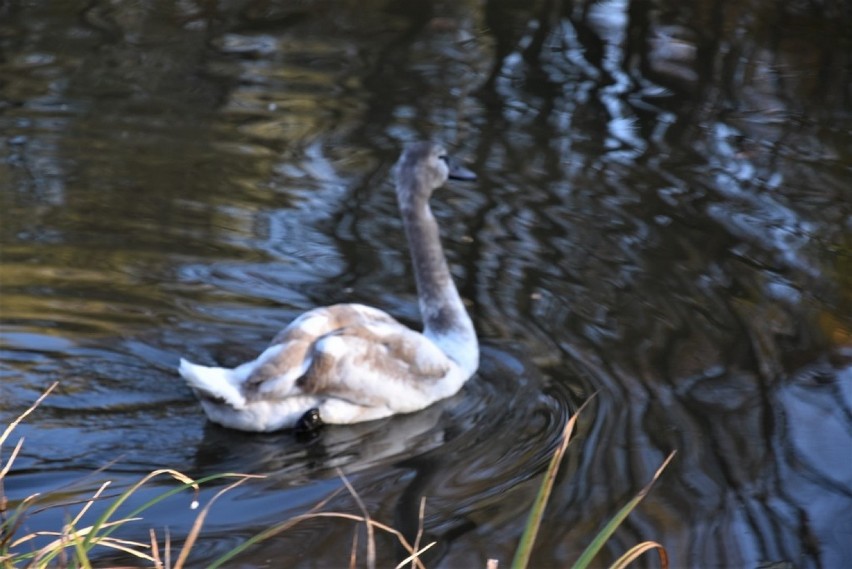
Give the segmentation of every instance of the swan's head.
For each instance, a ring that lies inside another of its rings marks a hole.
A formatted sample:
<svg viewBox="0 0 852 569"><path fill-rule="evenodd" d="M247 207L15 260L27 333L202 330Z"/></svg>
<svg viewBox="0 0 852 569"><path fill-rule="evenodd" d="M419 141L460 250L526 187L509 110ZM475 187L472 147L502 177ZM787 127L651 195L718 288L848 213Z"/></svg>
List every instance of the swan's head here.
<svg viewBox="0 0 852 569"><path fill-rule="evenodd" d="M451 159L442 145L429 142L420 142L409 146L405 149L396 165L396 175L399 186L417 194L423 194L427 197L436 189L445 184L448 179L475 180L477 176Z"/></svg>

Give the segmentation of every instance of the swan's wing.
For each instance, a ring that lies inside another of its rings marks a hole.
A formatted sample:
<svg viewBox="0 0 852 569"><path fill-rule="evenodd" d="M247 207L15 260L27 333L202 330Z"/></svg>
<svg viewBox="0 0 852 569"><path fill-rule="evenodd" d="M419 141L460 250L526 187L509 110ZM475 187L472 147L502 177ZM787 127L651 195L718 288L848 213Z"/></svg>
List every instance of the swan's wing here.
<svg viewBox="0 0 852 569"><path fill-rule="evenodd" d="M296 383L302 393L338 398L365 406L385 406L400 412L419 409L435 400L436 385L452 370L452 362L432 341L394 321L346 327L325 335L314 344L310 364L305 373Z"/></svg>
<svg viewBox="0 0 852 569"><path fill-rule="evenodd" d="M340 304L332 306L314 309L300 316L277 335L263 356L254 362L246 375L242 388L247 399L269 399L282 398L302 393L294 383L305 374L314 364L317 343L327 336L338 334L343 330L364 330L376 327L386 327L406 329L389 315L375 308L357 304Z"/></svg>

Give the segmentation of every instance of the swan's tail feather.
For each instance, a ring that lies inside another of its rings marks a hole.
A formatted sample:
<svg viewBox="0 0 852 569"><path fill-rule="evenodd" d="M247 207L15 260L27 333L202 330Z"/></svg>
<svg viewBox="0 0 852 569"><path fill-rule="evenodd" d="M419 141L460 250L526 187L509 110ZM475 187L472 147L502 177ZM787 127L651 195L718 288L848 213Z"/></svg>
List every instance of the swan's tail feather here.
<svg viewBox="0 0 852 569"><path fill-rule="evenodd" d="M179 372L200 398L223 403L237 410L243 409L246 404L245 398L240 392L233 370L219 367L208 367L194 364L182 358L180 362Z"/></svg>

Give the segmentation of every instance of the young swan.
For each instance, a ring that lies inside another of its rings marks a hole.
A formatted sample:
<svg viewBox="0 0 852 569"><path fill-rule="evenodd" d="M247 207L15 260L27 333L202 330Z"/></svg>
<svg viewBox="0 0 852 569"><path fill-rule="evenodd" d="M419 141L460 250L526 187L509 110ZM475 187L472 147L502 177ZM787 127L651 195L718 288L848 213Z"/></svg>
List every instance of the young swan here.
<svg viewBox="0 0 852 569"><path fill-rule="evenodd" d="M479 366L479 349L474 327L454 284L441 245L438 227L429 205L430 194L450 178L475 180L473 173L452 164L440 144L419 143L406 148L396 166L396 193L410 248L424 328L422 333L409 329L381 310L358 304L340 304L312 310L297 318L275 337L271 345L256 359L232 369L200 366L181 359L179 371L200 400L209 420L224 426L245 431L269 432L285 428L311 429L323 423L344 424L373 420L399 413L415 412L458 392Z"/></svg>

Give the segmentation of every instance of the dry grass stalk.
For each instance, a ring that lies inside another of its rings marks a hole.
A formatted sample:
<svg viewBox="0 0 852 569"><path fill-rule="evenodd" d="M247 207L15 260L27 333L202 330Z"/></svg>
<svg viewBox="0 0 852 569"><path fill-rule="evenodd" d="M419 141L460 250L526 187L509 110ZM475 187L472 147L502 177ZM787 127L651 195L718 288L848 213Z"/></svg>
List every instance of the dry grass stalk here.
<svg viewBox="0 0 852 569"><path fill-rule="evenodd" d="M353 538L351 547L350 552L350 561L349 565L350 569L356 569L357 565L357 555L358 541L359 529L357 526L353 532Z"/></svg>
<svg viewBox="0 0 852 569"><path fill-rule="evenodd" d="M413 566L416 562L421 568L422 566L419 561L419 557L425 552L430 549L438 543L434 541L421 548L416 550L410 555L395 566L395 569L401 569L407 564L411 562Z"/></svg>
<svg viewBox="0 0 852 569"><path fill-rule="evenodd" d="M204 522L213 504L224 494L244 483L251 478L258 478L255 476L250 476L246 476L232 483L218 491L207 503L197 516L186 539L173 569L182 569L188 558L189 554L199 535Z"/></svg>
<svg viewBox="0 0 852 569"><path fill-rule="evenodd" d="M338 468L337 473L352 496L361 511L364 518L367 532L367 565L368 569L375 569L376 554L375 547L375 536L373 527L369 513L364 503L340 468Z"/></svg>
<svg viewBox="0 0 852 569"><path fill-rule="evenodd" d="M155 569L162 569L164 566L159 554L158 540L157 539L156 532L154 528L150 528L149 531L150 542L150 546L152 553L152 560L154 564Z"/></svg>
<svg viewBox="0 0 852 569"><path fill-rule="evenodd" d="M152 563L156 569L183 569L212 507L221 496L251 479L264 476L227 473L196 481L182 473L171 469L155 470L118 495L108 497L111 501L106 511L92 524L82 528L77 528L96 500L103 500L109 481L102 484L89 499L63 505L84 504L79 512L58 532L34 532L11 541L39 494L27 497L16 507L10 524L6 514L7 503L2 484L24 444L21 437L0 472L0 565L7 568L17 560L27 561L27 567L60 566L90 567L89 550L95 546L106 547ZM201 483L224 477L239 477L236 481L219 490L198 513L174 564L171 563L171 539L166 527L162 553L154 529L149 530L150 544L111 537L112 530L142 518L132 516L186 487L194 489L193 509L197 508ZM367 537L367 568L376 569L376 530L393 535L409 555L395 567L401 569L410 563L413 569L426 569L419 557L435 545L434 541L421 547L424 532L425 498L421 498L417 532L412 546L398 530L372 519L364 502L341 470L338 475L361 511L361 515L320 511L340 490L333 493L316 505L308 512L262 532L222 556L210 565L211 569L220 566L250 546L291 528L303 521L321 518L344 519L364 524ZM522 543L513 563L513 567L526 567L534 540L560 463L569 442L579 411L566 422L559 446L551 461L530 516ZM115 520L109 520L117 509L151 479L165 474L180 482L184 487L163 494L134 510L130 516ZM599 534L574 567L587 567L595 553L629 513L646 495L673 457L673 452L659 468L652 479ZM633 547L614 563L610 569L623 569L647 551L658 550L663 568L669 566L665 549L656 542L646 541ZM0 434L0 449L16 426L34 410L55 387L55 383ZM19 554L9 553L9 548L15 548L36 538L51 536L58 538L34 552ZM356 526L350 553L350 568L357 566L359 530ZM498 559L488 559L486 569L498 569ZM69 561L69 550L76 555Z"/></svg>
<svg viewBox="0 0 852 569"><path fill-rule="evenodd" d="M12 532L8 532L6 512L7 514L8 499L5 493L4 481L23 445L24 438L22 437L15 446L9 458L6 463L0 471L0 526L0 547L4 547ZM42 395L38 397L34 403L9 424L0 436L0 453L2 453L3 445L14 430L29 414L33 412L50 393L58 386L58 382L54 382L51 386L48 387Z"/></svg>
<svg viewBox="0 0 852 569"><path fill-rule="evenodd" d="M418 529L413 546L414 550L419 550L422 537L424 532L424 528L425 508L426 500L425 496L421 498L419 507L418 518Z"/></svg>
<svg viewBox="0 0 852 569"><path fill-rule="evenodd" d="M651 541L645 541L634 546L626 552L612 565L610 569L625 569L631 563L648 551L656 549L660 558L661 567L668 567L668 557L665 548L659 543Z"/></svg>
<svg viewBox="0 0 852 569"><path fill-rule="evenodd" d="M55 382L50 386L48 387L42 395L38 397L34 403L13 421L7 427L0 437L0 446L2 446L10 434L23 420L25 418L36 409L45 398L57 387L59 382Z"/></svg>

